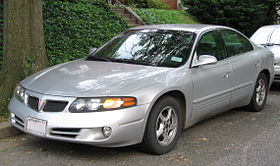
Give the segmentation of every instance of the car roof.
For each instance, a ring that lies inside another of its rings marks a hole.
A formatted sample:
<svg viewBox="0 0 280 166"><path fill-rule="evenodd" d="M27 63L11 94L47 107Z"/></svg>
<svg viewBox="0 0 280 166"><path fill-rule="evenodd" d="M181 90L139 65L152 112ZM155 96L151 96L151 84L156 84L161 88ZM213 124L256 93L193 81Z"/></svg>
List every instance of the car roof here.
<svg viewBox="0 0 280 166"><path fill-rule="evenodd" d="M131 28L129 29L132 30L150 29L173 30L187 31L197 33L210 29L220 28L231 29L233 29L225 26L214 25L202 24L160 24L156 25L147 25L139 26Z"/></svg>
<svg viewBox="0 0 280 166"><path fill-rule="evenodd" d="M280 28L280 25L266 25L261 27L259 28Z"/></svg>

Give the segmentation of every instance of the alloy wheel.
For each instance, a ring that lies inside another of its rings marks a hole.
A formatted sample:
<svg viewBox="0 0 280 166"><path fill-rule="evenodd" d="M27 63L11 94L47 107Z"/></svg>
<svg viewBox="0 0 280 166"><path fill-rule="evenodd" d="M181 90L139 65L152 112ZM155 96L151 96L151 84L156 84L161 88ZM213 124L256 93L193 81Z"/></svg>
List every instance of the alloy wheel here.
<svg viewBox="0 0 280 166"><path fill-rule="evenodd" d="M167 106L162 110L158 116L156 124L156 134L158 142L163 146L168 146L174 139L176 135L178 126L178 119L175 111L173 107Z"/></svg>
<svg viewBox="0 0 280 166"><path fill-rule="evenodd" d="M265 100L266 94L266 88L265 83L263 79L259 79L261 80L258 80L258 85L256 89L256 96L255 98L256 102L258 105L262 105Z"/></svg>

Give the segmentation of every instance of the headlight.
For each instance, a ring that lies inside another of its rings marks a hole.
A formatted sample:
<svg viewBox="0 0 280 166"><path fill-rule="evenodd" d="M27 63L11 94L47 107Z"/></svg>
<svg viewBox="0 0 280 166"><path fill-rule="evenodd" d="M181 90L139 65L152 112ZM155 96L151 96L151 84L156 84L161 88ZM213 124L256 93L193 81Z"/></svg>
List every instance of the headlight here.
<svg viewBox="0 0 280 166"><path fill-rule="evenodd" d="M22 86L18 84L15 89L14 96L15 94L15 96L20 102L24 102L25 96L25 90Z"/></svg>
<svg viewBox="0 0 280 166"><path fill-rule="evenodd" d="M132 97L105 97L103 98L78 98L70 105L69 110L71 112L75 113L90 112L99 111L110 110L127 108L129 107L136 106L137 102L136 98Z"/></svg>

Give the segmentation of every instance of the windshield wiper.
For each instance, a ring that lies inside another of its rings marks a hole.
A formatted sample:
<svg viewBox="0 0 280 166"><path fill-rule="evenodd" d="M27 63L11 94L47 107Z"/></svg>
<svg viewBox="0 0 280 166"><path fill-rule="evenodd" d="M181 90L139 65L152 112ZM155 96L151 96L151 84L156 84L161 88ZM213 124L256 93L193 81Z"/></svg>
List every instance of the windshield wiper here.
<svg viewBox="0 0 280 166"><path fill-rule="evenodd" d="M106 58L93 55L90 56L89 57L88 55L87 60L94 60L103 61L110 62L112 61Z"/></svg>
<svg viewBox="0 0 280 166"><path fill-rule="evenodd" d="M280 45L280 43L266 43L261 45L268 46Z"/></svg>
<svg viewBox="0 0 280 166"><path fill-rule="evenodd" d="M131 59L112 59L113 62L121 62L126 63L137 64L151 66L158 66L157 63L153 63L140 61L135 60Z"/></svg>

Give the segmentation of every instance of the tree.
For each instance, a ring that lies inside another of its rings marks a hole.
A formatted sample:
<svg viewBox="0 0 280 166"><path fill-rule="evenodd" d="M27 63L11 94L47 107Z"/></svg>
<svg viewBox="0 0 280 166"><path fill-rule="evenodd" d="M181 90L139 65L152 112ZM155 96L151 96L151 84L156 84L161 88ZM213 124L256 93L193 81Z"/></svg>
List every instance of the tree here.
<svg viewBox="0 0 280 166"><path fill-rule="evenodd" d="M278 13L280 4L279 0L268 0L266 1L261 1L261 3L264 3L267 7L266 13L266 17L267 19L265 20L265 24L270 24L274 22L274 23L277 22L277 17L279 17L277 11Z"/></svg>
<svg viewBox="0 0 280 166"><path fill-rule="evenodd" d="M43 69L48 66L48 62L47 57L45 51L45 47L43 29L42 2L42 0L4 0L4 33L3 56L3 64L0 77L0 115L7 115L7 107L11 97L12 97L14 89L17 83L26 77L33 73Z"/></svg>
<svg viewBox="0 0 280 166"><path fill-rule="evenodd" d="M279 0L237 0L239 1L233 0L206 0L208 1L202 0L182 0L189 8L189 12L196 17L203 23L212 24L224 25L232 27L237 29L249 36L257 30L261 26L268 24L273 24L273 19L275 14L275 10L271 10L275 7L275 3Z"/></svg>

